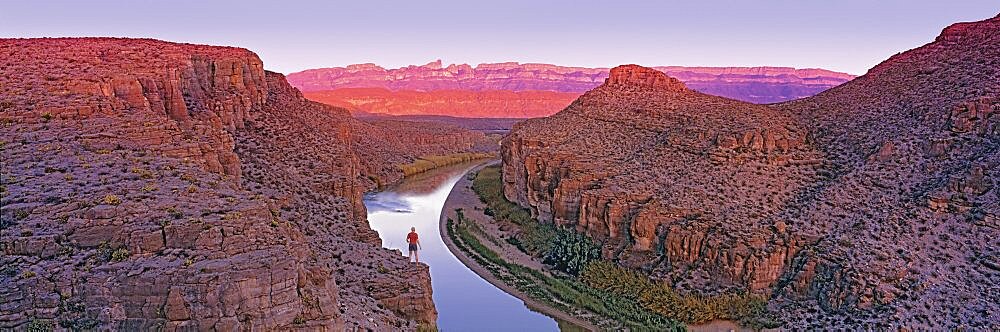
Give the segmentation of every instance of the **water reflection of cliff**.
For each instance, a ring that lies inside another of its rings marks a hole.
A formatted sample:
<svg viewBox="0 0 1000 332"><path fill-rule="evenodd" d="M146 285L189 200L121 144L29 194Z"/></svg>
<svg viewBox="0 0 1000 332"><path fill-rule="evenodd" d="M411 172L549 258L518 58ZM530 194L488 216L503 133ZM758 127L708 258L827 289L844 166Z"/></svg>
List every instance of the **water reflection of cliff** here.
<svg viewBox="0 0 1000 332"><path fill-rule="evenodd" d="M407 177L398 184L388 189L401 195L414 194L427 194L432 192L449 179L466 171L470 168L487 161L484 160L476 160L437 168Z"/></svg>

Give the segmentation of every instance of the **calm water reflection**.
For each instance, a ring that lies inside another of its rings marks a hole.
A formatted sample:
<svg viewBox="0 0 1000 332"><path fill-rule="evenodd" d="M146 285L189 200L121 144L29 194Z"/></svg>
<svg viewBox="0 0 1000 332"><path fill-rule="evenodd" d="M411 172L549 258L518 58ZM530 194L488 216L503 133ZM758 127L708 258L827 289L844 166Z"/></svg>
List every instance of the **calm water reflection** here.
<svg viewBox="0 0 1000 332"><path fill-rule="evenodd" d="M439 313L438 326L442 331L558 331L559 327L554 319L531 310L520 300L504 292L482 279L458 260L446 247L438 231L438 223L443 205L451 189L463 174L478 164L467 163L437 169L406 179L399 186L365 197L365 203L368 209L368 218L372 228L378 231L386 248L405 250L405 239L410 227L416 227L423 249L420 253L421 260L430 266L434 300Z"/></svg>

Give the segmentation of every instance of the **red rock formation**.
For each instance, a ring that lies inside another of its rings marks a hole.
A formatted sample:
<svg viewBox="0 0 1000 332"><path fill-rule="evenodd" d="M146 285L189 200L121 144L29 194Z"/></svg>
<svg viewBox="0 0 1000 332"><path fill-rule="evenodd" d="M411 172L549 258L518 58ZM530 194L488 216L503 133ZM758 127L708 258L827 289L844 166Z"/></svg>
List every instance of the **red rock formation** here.
<svg viewBox="0 0 1000 332"><path fill-rule="evenodd" d="M327 104L367 113L395 115L443 115L472 118L527 118L547 116L565 107L580 94L572 92L491 90L486 91L440 90L423 92L415 91L392 91L380 88L345 88L326 91L305 92L305 96L311 100Z"/></svg>
<svg viewBox="0 0 1000 332"><path fill-rule="evenodd" d="M414 329L418 323L433 323L436 317L426 266L409 264L398 253L381 248L376 234L367 225L361 194L370 187L368 169L389 159L359 161L357 146L375 125L358 123L343 110L307 101L278 74L266 73L258 57L245 49L169 43L155 40L102 38L0 39L0 148L2 152L0 198L0 329L23 329L30 323L48 321L67 329L254 329L275 330ZM391 145L375 157L396 154L395 158L414 158L421 151L437 151L455 142L434 140L441 128L431 127L417 145ZM409 132L421 133L417 123Z"/></svg>
<svg viewBox="0 0 1000 332"><path fill-rule="evenodd" d="M365 111L378 112L381 108L359 99L385 100L385 92L377 90L328 91L349 88L380 88L401 93L391 95L393 101L405 104L414 99L433 101L437 103L454 103L467 100L489 100L503 98L505 103L523 107L514 112L491 113L493 117L520 117L516 114L541 114L545 116L555 113L565 105L541 105L536 102L536 95L513 95L501 91L530 91L539 95L543 91L571 93L578 95L601 84L607 78L608 68L565 67L545 64L498 63L492 64L443 66L439 60L423 66L412 66L396 69L386 69L373 64L350 65L344 68L313 69L288 75L290 83L306 92L323 91L328 95L325 100L313 99L322 102L348 102ZM769 103L790 100L810 96L851 79L853 75L818 69L798 69L783 67L689 67L669 66L655 68L683 81L696 91L757 103ZM418 104L416 108L407 108L408 113L391 113L396 114L432 114L461 116L461 114L443 113L454 109L429 108ZM483 96L470 97L419 93L440 90L481 91ZM482 103L470 105L473 110L488 108L492 103ZM342 97L331 100L334 95Z"/></svg>
<svg viewBox="0 0 1000 332"><path fill-rule="evenodd" d="M804 165L787 172L787 160L817 159L817 153L803 143L806 131L796 126L790 118L768 108L695 92L659 71L636 66L623 66L613 69L605 84L585 94L567 109L551 117L519 123L503 145L505 192L509 198L527 207L541 220L572 226L605 243L606 255L643 265L654 251L665 250L665 265L660 273L677 277L689 273L688 265L707 258L706 269L715 272L698 287L725 287L751 281L759 291L778 278L770 264L776 258L779 268L797 240L774 235L766 223L739 225L749 236L758 237L774 249L762 252L739 246L739 240L729 245L713 244L706 251L708 232L733 240L738 236L718 229L728 227L724 220L747 219L776 213L795 190L804 187L812 166ZM749 209L738 209L764 194L775 201ZM751 179L786 174L785 178L774 182L756 182ZM673 226L667 221L674 221L684 227Z"/></svg>
<svg viewBox="0 0 1000 332"><path fill-rule="evenodd" d="M846 326L883 329L908 328L942 329L950 327L997 328L1000 232L996 217L1000 212L1000 198L994 178L1000 170L1000 132L996 121L1000 86L1000 17L988 21L951 25L935 42L890 58L861 77L813 97L771 106L759 106L696 93L651 70L629 66L614 68L605 84L587 93L554 116L520 122L503 142L505 195L527 208L541 220L571 226L603 242L605 256L642 268L683 290L701 292L735 288L772 295L771 305L792 329Z"/></svg>

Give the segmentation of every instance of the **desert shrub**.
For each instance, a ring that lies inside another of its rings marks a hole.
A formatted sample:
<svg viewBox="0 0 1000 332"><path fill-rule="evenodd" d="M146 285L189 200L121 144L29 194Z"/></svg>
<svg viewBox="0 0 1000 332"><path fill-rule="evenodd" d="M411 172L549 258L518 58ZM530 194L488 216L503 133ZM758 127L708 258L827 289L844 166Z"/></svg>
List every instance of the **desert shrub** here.
<svg viewBox="0 0 1000 332"><path fill-rule="evenodd" d="M184 214L183 212L174 207L168 207L166 210L167 214L171 217L175 219L179 219L183 218Z"/></svg>
<svg viewBox="0 0 1000 332"><path fill-rule="evenodd" d="M555 225L539 223L535 221L527 210L507 200L503 194L500 168L496 166L489 166L479 171L473 181L473 188L482 201L486 203L491 216L498 220L512 223L520 227L520 231L516 236L518 248L527 253L539 257L543 256L551 247L557 234Z"/></svg>
<svg viewBox="0 0 1000 332"><path fill-rule="evenodd" d="M443 166L451 165L474 160L489 158L493 157L494 155L487 153L457 153L453 154L440 156L427 156L421 157L408 164L400 165L399 168L404 174L404 176L409 176Z"/></svg>
<svg viewBox="0 0 1000 332"><path fill-rule="evenodd" d="M112 252L110 256L110 260L114 262L118 262L126 260L130 256L130 252L126 248L122 247L117 249Z"/></svg>
<svg viewBox="0 0 1000 332"><path fill-rule="evenodd" d="M640 273L607 261L596 261L587 265L580 275L581 281L589 286L621 297L625 297L638 301L644 308L668 317L691 324L702 324L716 319L738 321L743 326L756 329L777 327L777 319L766 307L767 299L762 296L742 292L716 295L712 296L684 295L678 293L665 283L654 281Z"/></svg>
<svg viewBox="0 0 1000 332"><path fill-rule="evenodd" d="M46 320L34 318L26 325L26 332L46 332L54 330L54 323L50 320Z"/></svg>
<svg viewBox="0 0 1000 332"><path fill-rule="evenodd" d="M418 324L417 327L417 332L435 332L439 331L436 325L432 324Z"/></svg>
<svg viewBox="0 0 1000 332"><path fill-rule="evenodd" d="M128 249L124 247L114 248L109 242L105 241L100 243L96 249L95 257L97 261L102 262L118 262L126 260L130 255L130 253Z"/></svg>
<svg viewBox="0 0 1000 332"><path fill-rule="evenodd" d="M586 267L589 262L600 258L600 247L593 242L589 237L571 230L558 229L552 239L547 251L543 255L543 263L550 265L554 268L571 274L576 275Z"/></svg>
<svg viewBox="0 0 1000 332"><path fill-rule="evenodd" d="M6 100L2 100L4 101L0 101L0 112L4 112L6 111L13 110L15 106L13 101Z"/></svg>
<svg viewBox="0 0 1000 332"><path fill-rule="evenodd" d="M121 204L122 201L120 197L116 195L112 194L107 194L109 195L105 195L101 202L106 205L117 205Z"/></svg>

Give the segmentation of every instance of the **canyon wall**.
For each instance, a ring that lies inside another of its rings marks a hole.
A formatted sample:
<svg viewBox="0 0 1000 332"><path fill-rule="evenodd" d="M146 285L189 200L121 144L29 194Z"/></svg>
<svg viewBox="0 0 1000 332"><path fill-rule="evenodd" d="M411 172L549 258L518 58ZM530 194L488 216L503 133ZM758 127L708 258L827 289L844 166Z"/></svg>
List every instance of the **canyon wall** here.
<svg viewBox="0 0 1000 332"><path fill-rule="evenodd" d="M393 158L417 158L416 153L439 151L456 140L436 141L441 128L428 129L420 143L384 148L380 160L360 159L358 142L364 142L373 125L358 122L344 110L308 101L279 74L265 72L259 57L245 49L171 43L145 39L89 38L0 39L0 151L4 159L0 167L0 251L0 330L51 326L68 329L162 329L280 330L411 329L436 322L427 266L408 263L398 252L382 249L378 235L368 227L361 193L371 188L372 166Z"/></svg>
<svg viewBox="0 0 1000 332"><path fill-rule="evenodd" d="M447 123L407 121L377 118L353 119L356 130L364 134L358 135L354 141L355 150L359 158L368 192L399 182L405 175L399 166L412 163L420 157L441 156L470 152L495 154L499 147L499 136L466 129Z"/></svg>
<svg viewBox="0 0 1000 332"><path fill-rule="evenodd" d="M608 77L608 68L565 67L547 64L496 63L471 66L463 64L443 66L440 60L421 66L411 66L395 69L388 69L372 64L351 65L343 68L329 68L315 69L289 74L289 82L304 91L309 99L362 112L399 115L443 115L465 117L509 118L530 118L550 115L562 109L582 93L598 86ZM838 85L855 76L821 69L799 69L784 67L690 67L670 66L654 68L683 81L691 89L705 93L756 103L771 103L807 97Z"/></svg>
<svg viewBox="0 0 1000 332"><path fill-rule="evenodd" d="M760 106L698 93L656 70L634 66L616 67L604 84L588 92L554 116L518 123L501 147L505 196L525 207L541 221L571 227L603 243L603 256L642 270L684 292L709 293L742 290L768 295L787 329L839 326L885 329L997 328L999 268L1000 200L995 179L1000 167L1000 33L1000 17L989 20L949 26L934 42L890 58L857 79L808 98L780 104Z"/></svg>

